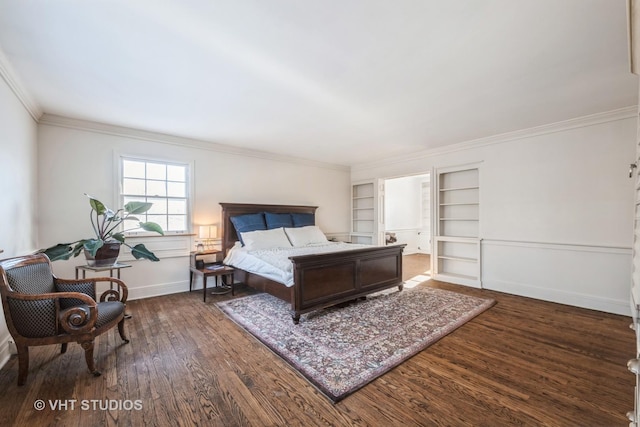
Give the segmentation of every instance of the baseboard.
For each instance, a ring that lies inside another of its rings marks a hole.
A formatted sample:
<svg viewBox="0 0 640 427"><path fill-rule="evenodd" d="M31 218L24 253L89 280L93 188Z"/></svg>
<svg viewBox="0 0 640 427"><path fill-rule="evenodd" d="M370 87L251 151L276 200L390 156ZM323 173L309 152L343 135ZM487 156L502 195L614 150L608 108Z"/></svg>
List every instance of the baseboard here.
<svg viewBox="0 0 640 427"><path fill-rule="evenodd" d="M128 301L139 299L149 298L159 296L185 292L189 290L189 281L180 281L180 282L157 284L140 287L130 287L128 290Z"/></svg>
<svg viewBox="0 0 640 427"><path fill-rule="evenodd" d="M616 314L627 316L631 316L629 301L602 297L548 288L538 287L526 284L496 280L483 280L483 288L496 291L552 302Z"/></svg>

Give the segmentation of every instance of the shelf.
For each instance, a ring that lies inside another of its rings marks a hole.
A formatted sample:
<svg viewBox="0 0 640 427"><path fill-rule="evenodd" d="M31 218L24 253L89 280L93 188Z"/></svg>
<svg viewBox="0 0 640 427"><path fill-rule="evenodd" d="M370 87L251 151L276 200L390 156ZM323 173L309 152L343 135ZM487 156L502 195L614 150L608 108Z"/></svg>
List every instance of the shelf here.
<svg viewBox="0 0 640 427"><path fill-rule="evenodd" d="M353 200L368 199L373 199L373 196L356 196L352 197Z"/></svg>
<svg viewBox="0 0 640 427"><path fill-rule="evenodd" d="M477 245L481 239L477 237L471 237L447 236L432 236L440 242L457 243Z"/></svg>
<svg viewBox="0 0 640 427"><path fill-rule="evenodd" d="M465 203L440 203L439 206L461 206L466 205L475 206L479 206L479 203L477 202L467 202Z"/></svg>
<svg viewBox="0 0 640 427"><path fill-rule="evenodd" d="M351 243L356 243L371 244L373 243L374 235L373 233L355 232L351 233L350 232L350 237L349 239Z"/></svg>
<svg viewBox="0 0 640 427"><path fill-rule="evenodd" d="M439 189L440 192L452 191L465 190L472 190L479 189L479 186L471 186L467 187L443 188Z"/></svg>
<svg viewBox="0 0 640 427"><path fill-rule="evenodd" d="M479 221L479 219L477 218L440 218L440 221Z"/></svg>
<svg viewBox="0 0 640 427"><path fill-rule="evenodd" d="M447 276L453 278L463 279L470 280L478 280L478 277L469 275L459 274L448 272L440 272L439 275L443 276Z"/></svg>
<svg viewBox="0 0 640 427"><path fill-rule="evenodd" d="M439 256L436 258L441 259L451 260L475 263L477 263L479 259L466 257L444 256Z"/></svg>

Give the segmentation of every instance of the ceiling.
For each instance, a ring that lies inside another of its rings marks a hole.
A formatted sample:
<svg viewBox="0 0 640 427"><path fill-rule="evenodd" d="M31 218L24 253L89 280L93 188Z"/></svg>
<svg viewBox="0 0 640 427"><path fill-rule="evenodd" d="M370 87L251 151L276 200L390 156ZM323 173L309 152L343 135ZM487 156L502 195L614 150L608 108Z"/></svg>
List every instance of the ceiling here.
<svg viewBox="0 0 640 427"><path fill-rule="evenodd" d="M0 0L0 47L16 75L43 112L341 165L354 165L631 106L637 105L637 78L629 73L627 54L626 0L230 0L224 1L206 0Z"/></svg>

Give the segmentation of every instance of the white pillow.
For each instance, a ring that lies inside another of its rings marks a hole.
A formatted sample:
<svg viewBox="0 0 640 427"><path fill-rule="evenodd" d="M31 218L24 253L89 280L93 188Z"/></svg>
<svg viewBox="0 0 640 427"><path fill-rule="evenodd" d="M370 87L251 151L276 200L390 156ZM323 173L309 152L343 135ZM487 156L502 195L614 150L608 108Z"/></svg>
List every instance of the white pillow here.
<svg viewBox="0 0 640 427"><path fill-rule="evenodd" d="M241 233L245 248L250 250L257 249L266 249L282 247L285 248L290 248L291 244L286 235L283 228L276 228L278 229L263 230L259 230Z"/></svg>
<svg viewBox="0 0 640 427"><path fill-rule="evenodd" d="M328 241L323 232L316 226L303 226L305 227L286 228L284 229L289 240L294 247L305 246L310 244L325 243Z"/></svg>

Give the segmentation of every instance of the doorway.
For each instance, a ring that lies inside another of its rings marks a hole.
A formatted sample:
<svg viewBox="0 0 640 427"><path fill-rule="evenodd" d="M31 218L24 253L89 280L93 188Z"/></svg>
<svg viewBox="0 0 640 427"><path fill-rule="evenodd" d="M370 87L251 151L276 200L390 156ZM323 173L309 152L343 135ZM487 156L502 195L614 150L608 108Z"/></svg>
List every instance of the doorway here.
<svg viewBox="0 0 640 427"><path fill-rule="evenodd" d="M385 179L383 188L384 196L384 209L383 222L385 239L388 244L397 243L406 244L404 255L419 254L431 255L431 184L430 173Z"/></svg>

